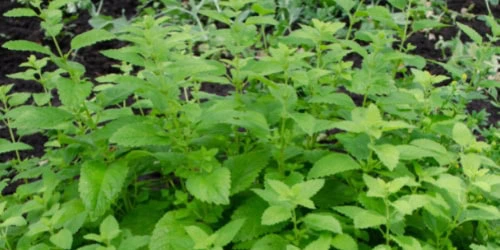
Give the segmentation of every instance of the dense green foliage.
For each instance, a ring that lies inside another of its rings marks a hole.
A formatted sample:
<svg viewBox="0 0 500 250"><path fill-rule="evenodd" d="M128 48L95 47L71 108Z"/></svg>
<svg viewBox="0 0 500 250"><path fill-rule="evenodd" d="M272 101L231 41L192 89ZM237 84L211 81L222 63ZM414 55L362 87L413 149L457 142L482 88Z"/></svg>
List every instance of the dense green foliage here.
<svg viewBox="0 0 500 250"><path fill-rule="evenodd" d="M2 45L6 49L34 53L11 78L37 81L43 88L43 93L11 93L12 85L0 85L1 118L11 133L11 139L0 139L0 153L25 151L32 146L20 142L20 137L40 132L47 136L46 153L42 158L16 159L0 164L2 189L11 183L20 184L14 193L0 197L0 249L151 249L155 250L216 249L292 250L365 249L500 249L500 193L498 124L487 124L487 114L467 112L467 103L477 99L489 100L497 106L499 23L492 15L474 17L487 24L492 34L481 34L455 19L462 14L447 10L443 1L392 0L384 5L352 0L320 1L228 0L154 1L132 20L112 19L95 14L92 22L94 29L73 37L67 52L59 46L66 8L78 0L56 0L45 6L38 0L31 0L25 7L7 11L4 15L11 18L38 17L51 46L22 40L10 41ZM82 48L115 39L127 42L123 48L102 51L103 55L119 61L120 74L111 74L92 79L85 77L85 67L72 59ZM412 53L415 47L405 42L411 34L424 33L456 25L468 42L455 38L437 43L444 50L452 51L445 61L433 61ZM203 91L206 83L225 85L233 90L226 97ZM448 71L443 75L434 75L425 70L438 64ZM346 58L360 58L359 66ZM60 103L54 106L55 92Z"/></svg>

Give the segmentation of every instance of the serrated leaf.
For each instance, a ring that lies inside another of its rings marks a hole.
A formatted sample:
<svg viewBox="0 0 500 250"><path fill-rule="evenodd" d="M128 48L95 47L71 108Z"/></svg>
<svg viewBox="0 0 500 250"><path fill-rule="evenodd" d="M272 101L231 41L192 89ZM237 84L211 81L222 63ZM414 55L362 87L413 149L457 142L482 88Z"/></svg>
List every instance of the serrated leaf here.
<svg viewBox="0 0 500 250"><path fill-rule="evenodd" d="M94 220L105 213L121 191L128 173L128 163L122 160L114 162L108 165L101 161L87 161L82 165L81 170L79 186L80 197L91 216Z"/></svg>
<svg viewBox="0 0 500 250"><path fill-rule="evenodd" d="M215 232L217 236L214 243L215 246L222 247L228 245L233 239L235 237L242 227L245 221L245 219L235 219L237 220L232 220L224 226Z"/></svg>
<svg viewBox="0 0 500 250"><path fill-rule="evenodd" d="M209 234L199 227L194 225L190 226L186 226L185 229L190 238L195 242L194 250L195 249L206 249L210 247L212 245L215 238L210 236Z"/></svg>
<svg viewBox="0 0 500 250"><path fill-rule="evenodd" d="M26 220L21 216L12 216L14 217L10 217L5 220L4 221L4 222L0 224L0 228L12 226L23 226L27 224Z"/></svg>
<svg viewBox="0 0 500 250"><path fill-rule="evenodd" d="M278 224L270 226L261 224L261 219L254 219L256 218L260 218L269 205L266 202L259 198L254 196L247 200L244 204L240 206L236 209L231 217L232 220L239 219L245 219L243 226L235 237L235 240L240 241L245 241L250 240L262 235L279 230L284 225Z"/></svg>
<svg viewBox="0 0 500 250"><path fill-rule="evenodd" d="M473 204L468 204L466 211L464 211L460 218L460 223L462 223L466 221L478 221L499 220L500 218L500 212L498 208L498 207L481 203L471 203Z"/></svg>
<svg viewBox="0 0 500 250"><path fill-rule="evenodd" d="M331 245L338 249L343 250L357 250L358 248L358 246L355 240L348 234L337 234L331 241Z"/></svg>
<svg viewBox="0 0 500 250"><path fill-rule="evenodd" d="M92 29L92 30L85 32L74 37L71 42L71 47L73 50L77 50L84 47L92 45L96 43L104 41L111 40L115 38L115 35L105 30L99 29Z"/></svg>
<svg viewBox="0 0 500 250"><path fill-rule="evenodd" d="M366 174L363 174L363 179L368 188L368 192L365 194L369 197L377 197L382 198L386 196L387 195L386 184L382 179L378 178L376 179Z"/></svg>
<svg viewBox="0 0 500 250"><path fill-rule="evenodd" d="M267 166L269 158L269 154L261 151L256 151L235 156L231 157L224 162L224 167L228 168L231 172L231 195L241 192L249 188L258 176L262 169L263 169Z"/></svg>
<svg viewBox="0 0 500 250"><path fill-rule="evenodd" d="M421 250L422 248L421 244L420 243L416 238L408 236L398 235L400 236L394 236L392 237L395 242L403 249Z"/></svg>
<svg viewBox="0 0 500 250"><path fill-rule="evenodd" d="M188 216L183 215L183 211L179 210L175 210L166 213L158 222L155 226L150 241L149 245L149 249L154 250L193 250L193 242L190 237L186 234L185 227L193 224L194 222L193 218Z"/></svg>
<svg viewBox="0 0 500 250"><path fill-rule="evenodd" d="M42 45L29 41L25 40L13 40L5 43L1 46L3 47L10 50L17 51L23 51L36 52L47 55L52 55L51 51L47 48L42 46Z"/></svg>
<svg viewBox="0 0 500 250"><path fill-rule="evenodd" d="M359 164L347 154L336 153L332 153L323 157L315 163L311 169L308 174L308 179L323 177L332 175L343 172L357 169L361 168Z"/></svg>
<svg viewBox="0 0 500 250"><path fill-rule="evenodd" d="M383 216L373 211L369 210L364 210L355 216L353 220L354 222L354 227L358 229L372 228L386 223L386 218Z"/></svg>
<svg viewBox="0 0 500 250"><path fill-rule="evenodd" d="M186 182L186 186L188 191L195 197L200 200L205 202L217 204L229 204L229 198L231 183L231 174L229 169L222 167L216 169L210 173L205 173L194 175L188 178Z"/></svg>
<svg viewBox="0 0 500 250"><path fill-rule="evenodd" d="M304 250L330 250L331 236L327 234L321 234L319 238L307 245L305 249L304 247Z"/></svg>
<svg viewBox="0 0 500 250"><path fill-rule="evenodd" d="M474 136L466 125L462 123L456 123L453 128L452 132L453 140L459 144L459 145L464 147L474 143L476 141Z"/></svg>
<svg viewBox="0 0 500 250"><path fill-rule="evenodd" d="M350 11L356 4L356 2L352 0L336 0L335 2L342 8L343 8L345 12L350 12Z"/></svg>
<svg viewBox="0 0 500 250"><path fill-rule="evenodd" d="M278 235L274 234L270 234L272 235L267 235L264 237L255 242L251 249L252 250L286 250L286 246L288 245L288 241L282 237Z"/></svg>
<svg viewBox="0 0 500 250"><path fill-rule="evenodd" d="M78 108L86 99L91 93L93 86L91 82L87 82L77 83L69 79L65 78L60 78L56 85L61 103L66 106L73 108Z"/></svg>
<svg viewBox="0 0 500 250"><path fill-rule="evenodd" d="M271 206L265 210L263 214L261 219L263 225L271 225L279 223L287 220L291 218L292 214L290 209L286 207L277 205L275 206Z"/></svg>
<svg viewBox="0 0 500 250"><path fill-rule="evenodd" d="M119 225L117 220L111 214L104 219L100 225L99 229L101 237L106 240L110 241L118 236L120 233Z"/></svg>
<svg viewBox="0 0 500 250"><path fill-rule="evenodd" d="M390 144L384 144L380 145L369 145L370 148L376 153L378 157L387 168L392 171L397 165L399 161L399 150L394 146Z"/></svg>
<svg viewBox="0 0 500 250"><path fill-rule="evenodd" d="M325 181L324 179L313 179L315 180L310 180L296 184L292 186L291 191L295 194L295 198L300 199L298 200L305 199L309 199L313 197L324 185Z"/></svg>
<svg viewBox="0 0 500 250"><path fill-rule="evenodd" d="M310 213L304 217L304 223L309 227L315 230L325 231L329 231L334 233L341 234L342 232L342 228L339 222L333 215L327 214L318 214Z"/></svg>
<svg viewBox="0 0 500 250"><path fill-rule="evenodd" d="M0 138L0 154L14 151L19 150L17 151L26 150L31 150L32 148L33 147L29 145L24 143L18 142L13 143L7 140L3 139Z"/></svg>
<svg viewBox="0 0 500 250"><path fill-rule="evenodd" d="M478 45L481 45L483 40L480 34L476 31L470 27L461 23L457 22L458 27L470 38Z"/></svg>
<svg viewBox="0 0 500 250"><path fill-rule="evenodd" d="M4 13L3 16L8 17L31 17L38 16L38 14L33 10L29 8L14 8Z"/></svg>
<svg viewBox="0 0 500 250"><path fill-rule="evenodd" d="M53 107L42 107L24 106L19 107L10 111L6 114L7 117L13 119L13 121L10 125L15 128L26 129L53 129L58 126L73 118L72 114L66 111L59 108Z"/></svg>
<svg viewBox="0 0 500 250"><path fill-rule="evenodd" d="M119 129L111 136L110 141L111 143L115 143L119 145L130 147L136 147L156 145L160 146L163 145L170 145L171 141L164 130L157 126L153 124L147 123L135 123L133 124L125 125Z"/></svg>
<svg viewBox="0 0 500 250"><path fill-rule="evenodd" d="M417 32L426 29L430 29L446 27L448 25L438 22L440 21L429 19L423 19L421 20L416 20L412 22L412 28L413 32Z"/></svg>
<svg viewBox="0 0 500 250"><path fill-rule="evenodd" d="M424 206L430 201L428 200L426 195L416 194L410 194L412 195L407 195L403 196L395 201L391 204L396 210L402 214L406 215L410 215L411 214L416 210Z"/></svg>
<svg viewBox="0 0 500 250"><path fill-rule="evenodd" d="M250 24L267 25L278 25L278 21L275 20L273 16L252 16L248 18L245 21L246 24Z"/></svg>
<svg viewBox="0 0 500 250"><path fill-rule="evenodd" d="M71 249L73 238L72 234L69 230L64 228L57 233L51 236L50 239L51 242L58 247L64 249Z"/></svg>

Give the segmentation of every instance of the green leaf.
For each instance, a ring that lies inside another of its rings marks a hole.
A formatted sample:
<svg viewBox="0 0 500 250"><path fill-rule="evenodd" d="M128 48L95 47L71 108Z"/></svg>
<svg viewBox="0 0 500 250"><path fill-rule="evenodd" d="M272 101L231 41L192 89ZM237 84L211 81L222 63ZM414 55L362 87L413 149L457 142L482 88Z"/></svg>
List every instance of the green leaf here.
<svg viewBox="0 0 500 250"><path fill-rule="evenodd" d="M459 144L460 146L465 147L474 143L476 140L474 136L470 131L466 125L462 123L456 123L453 128L452 133L453 140Z"/></svg>
<svg viewBox="0 0 500 250"><path fill-rule="evenodd" d="M210 237L209 234L199 227L194 225L192 226L186 226L185 229L187 233L190 237L195 243L194 249L207 249L211 246L212 246L215 239L214 237Z"/></svg>
<svg viewBox="0 0 500 250"><path fill-rule="evenodd" d="M222 247L228 245L233 239L235 237L242 227L245 221L245 219L237 219L231 221L221 228L215 233L217 236L214 243L215 246Z"/></svg>
<svg viewBox="0 0 500 250"><path fill-rule="evenodd" d="M400 10L404 10L404 8L405 8L407 4L407 0L389 0L388 2L393 6Z"/></svg>
<svg viewBox="0 0 500 250"><path fill-rule="evenodd" d="M370 148L376 153L378 157L387 168L392 171L397 165L399 161L399 150L394 146L390 144L384 144L380 145L369 145Z"/></svg>
<svg viewBox="0 0 500 250"><path fill-rule="evenodd" d="M315 195L324 185L325 181L324 179L313 179L315 180L310 180L296 184L292 186L291 190L295 195L295 199L299 200L309 199Z"/></svg>
<svg viewBox="0 0 500 250"><path fill-rule="evenodd" d="M102 222L99 229L100 230L100 234L102 238L108 241L110 241L118 236L120 233L119 225L116 219L112 215L108 215Z"/></svg>
<svg viewBox="0 0 500 250"><path fill-rule="evenodd" d="M260 151L253 152L242 154L235 156L229 157L229 159L224 162L224 167L230 170L231 174L231 193L232 195L243 191L249 188L256 179L263 168L264 169L267 165L269 160L269 156L266 152Z"/></svg>
<svg viewBox="0 0 500 250"><path fill-rule="evenodd" d="M38 14L33 10L29 8L14 8L4 13L3 16L8 17L31 17L38 16Z"/></svg>
<svg viewBox="0 0 500 250"><path fill-rule="evenodd" d="M262 224L265 225L271 225L279 223L287 220L291 218L292 214L290 209L286 207L277 205L275 206L271 206L265 210L262 216Z"/></svg>
<svg viewBox="0 0 500 250"><path fill-rule="evenodd" d="M92 30L85 32L74 37L71 42L71 46L72 50L77 50L84 47L92 45L96 43L104 41L111 40L115 38L115 35L105 30L99 29L92 29Z"/></svg>
<svg viewBox="0 0 500 250"><path fill-rule="evenodd" d="M26 220L21 216L15 216L7 218L4 222L0 224L0 228L2 228L12 226L23 226L27 224Z"/></svg>
<svg viewBox="0 0 500 250"><path fill-rule="evenodd" d="M358 248L358 246L355 240L348 234L337 234L331 241L331 245L338 249L343 250L357 250Z"/></svg>
<svg viewBox="0 0 500 250"><path fill-rule="evenodd" d="M11 107L18 106L23 104L31 97L31 93L28 93L18 92L16 93L10 94L8 99L8 103L10 106Z"/></svg>
<svg viewBox="0 0 500 250"><path fill-rule="evenodd" d="M1 46L9 50L18 51L23 51L36 52L47 55L51 55L52 54L50 50L46 47L44 47L41 45L30 41L24 40L13 40L5 43Z"/></svg>
<svg viewBox="0 0 500 250"><path fill-rule="evenodd" d="M59 78L56 84L60 100L63 105L68 106L72 108L79 108L81 104L83 104L86 99L91 93L93 86L91 82L87 82L77 83L69 79L65 78Z"/></svg>
<svg viewBox="0 0 500 250"><path fill-rule="evenodd" d="M171 141L166 132L158 126L148 123L137 123L126 125L117 130L111 137L110 140L111 143L115 143L122 146L132 147L136 147L156 145L160 146L163 145L170 145Z"/></svg>
<svg viewBox="0 0 500 250"><path fill-rule="evenodd" d="M0 138L0 154L14 151L29 150L33 149L32 148L30 145L23 143L19 142L13 143L7 140L3 139Z"/></svg>
<svg viewBox="0 0 500 250"><path fill-rule="evenodd" d="M344 8L344 11L349 13L351 10L356 4L356 2L352 0L337 0L335 1L343 10Z"/></svg>
<svg viewBox="0 0 500 250"><path fill-rule="evenodd" d="M401 236L392 236L392 239L403 249L421 250L422 248L421 244L420 243L417 239L413 237L400 235Z"/></svg>
<svg viewBox="0 0 500 250"><path fill-rule="evenodd" d="M486 221L490 220L494 221L500 219L500 212L498 208L498 207L481 203L471 203L473 204L468 204L467 208L461 216L459 221L462 223L466 221Z"/></svg>
<svg viewBox="0 0 500 250"><path fill-rule="evenodd" d="M151 237L149 245L149 249L154 250L193 250L193 242L190 237L186 234L185 227L193 224L194 222L193 218L189 216L186 216L185 211L180 210L168 211L161 219L160 219L156 225Z"/></svg>
<svg viewBox="0 0 500 250"><path fill-rule="evenodd" d="M330 249L331 237L330 235L326 234L322 234L318 239L308 244L304 250L328 250Z"/></svg>
<svg viewBox="0 0 500 250"><path fill-rule="evenodd" d="M431 29L438 28L447 27L448 25L440 23L439 21L430 19L424 19L420 20L416 20L412 22L412 28L413 32L417 32L426 29Z"/></svg>
<svg viewBox="0 0 500 250"><path fill-rule="evenodd" d="M274 234L270 234L260 239L256 242L254 244L251 249L252 250L286 250L286 246L288 245L288 241L282 237L278 235Z"/></svg>
<svg viewBox="0 0 500 250"><path fill-rule="evenodd" d="M309 227L315 230L323 231L329 231L337 234L341 234L342 232L342 228L339 222L333 215L327 214L320 214L310 213L304 217L304 223Z"/></svg>
<svg viewBox="0 0 500 250"><path fill-rule="evenodd" d="M256 196L252 196L251 198L246 201L240 206L236 209L231 217L232 220L240 219L244 219L245 221L242 227L238 233L235 237L235 241L247 241L255 238L262 235L279 230L283 226L279 224L273 226L263 225L261 223L261 217L264 212L268 207L268 203L261 199Z"/></svg>
<svg viewBox="0 0 500 250"><path fill-rule="evenodd" d="M202 201L210 203L219 204L229 204L229 199L231 183L231 173L228 168L221 167L216 169L212 173L207 173L197 174L192 176L187 179L186 184L187 189L193 196Z"/></svg>
<svg viewBox="0 0 500 250"><path fill-rule="evenodd" d="M429 201L429 200L426 195L414 194L410 195L406 195L401 197L397 200L393 202L392 203L391 205L399 212L404 215L409 215L413 213L413 211L414 211L426 205Z"/></svg>
<svg viewBox="0 0 500 250"><path fill-rule="evenodd" d="M267 25L276 25L280 24L275 20L273 16L252 16L248 18L247 18L245 22L246 24L250 24Z"/></svg>
<svg viewBox="0 0 500 250"><path fill-rule="evenodd" d="M461 155L461 160L460 160L464 174L468 177L471 178L475 177L478 173L479 169L481 165L481 158L478 154L469 153L467 154Z"/></svg>
<svg viewBox="0 0 500 250"><path fill-rule="evenodd" d="M54 107L42 107L24 106L11 110L5 116L14 120L10 125L15 128L24 129L54 129L58 126L68 121L73 118L73 115L62 109Z"/></svg>
<svg viewBox="0 0 500 250"><path fill-rule="evenodd" d="M128 171L128 163L122 160L121 161L117 161L110 164L100 161L87 161L82 165L81 170L79 188L80 196L86 208L90 213L91 216L94 220L103 215L108 209L122 190Z"/></svg>
<svg viewBox="0 0 500 250"><path fill-rule="evenodd" d="M468 26L461 23L457 22L458 27L470 38L478 45L481 45L483 40L482 39L481 35L475 31L475 30Z"/></svg>
<svg viewBox="0 0 500 250"><path fill-rule="evenodd" d="M385 216L383 216L373 211L369 210L364 210L355 216L353 220L354 220L354 227L358 229L373 228L386 223L387 222Z"/></svg>
<svg viewBox="0 0 500 250"><path fill-rule="evenodd" d="M386 184L382 179L378 178L376 179L366 174L363 174L363 179L369 190L366 194L369 197L376 197L383 198L387 196Z"/></svg>
<svg viewBox="0 0 500 250"><path fill-rule="evenodd" d="M311 169L308 174L308 178L316 178L328 176L343 172L357 169L361 169L360 165L353 159L349 155L345 154L337 153L330 153L322 158L316 162Z"/></svg>
<svg viewBox="0 0 500 250"><path fill-rule="evenodd" d="M73 241L73 237L71 232L67 229L64 228L55 234L50 237L50 241L55 245L60 248L65 249L71 249L71 248Z"/></svg>

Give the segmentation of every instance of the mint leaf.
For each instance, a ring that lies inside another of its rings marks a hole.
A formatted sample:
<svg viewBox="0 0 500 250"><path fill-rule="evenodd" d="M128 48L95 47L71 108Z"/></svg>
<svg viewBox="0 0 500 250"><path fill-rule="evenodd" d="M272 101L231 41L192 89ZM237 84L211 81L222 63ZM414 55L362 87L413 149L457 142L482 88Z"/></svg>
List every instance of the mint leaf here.
<svg viewBox="0 0 500 250"><path fill-rule="evenodd" d="M119 225L116 219L111 215L110 215L104 219L100 225L100 229L99 227L100 233L102 238L108 241L110 241L118 236L120 233Z"/></svg>
<svg viewBox="0 0 500 250"><path fill-rule="evenodd" d="M51 236L50 239L51 242L58 247L64 249L71 249L73 238L72 233L67 229L62 229L57 233Z"/></svg>
<svg viewBox="0 0 500 250"><path fill-rule="evenodd" d="M84 47L92 45L99 42L110 40L115 38L115 35L105 30L99 29L92 29L92 30L85 32L74 37L71 42L71 46L72 50L77 50Z"/></svg>
<svg viewBox="0 0 500 250"><path fill-rule="evenodd" d="M340 234L342 233L342 228L339 222L333 215L327 214L320 214L310 213L304 217L304 223L309 227L315 230L324 231L329 231L333 233Z"/></svg>
<svg viewBox="0 0 500 250"><path fill-rule="evenodd" d="M107 211L118 195L122 190L128 171L128 163L122 160L110 164L100 161L87 161L82 165L81 170L79 188L80 196L86 208L90 213L91 216L94 220L103 215Z"/></svg>
<svg viewBox="0 0 500 250"><path fill-rule="evenodd" d="M68 121L73 118L72 114L62 109L53 107L44 107L24 106L11 110L5 116L14 120L10 125L15 128L24 129L54 129L58 126Z"/></svg>
<svg viewBox="0 0 500 250"><path fill-rule="evenodd" d="M260 151L256 151L235 156L231 157L224 162L224 167L230 170L231 174L231 195L241 192L249 188L258 176L262 169L264 169L267 165L269 160L269 156L266 152Z"/></svg>
<svg viewBox="0 0 500 250"><path fill-rule="evenodd" d="M187 189L193 196L202 201L210 203L219 204L229 204L229 198L231 183L231 173L227 168L221 167L210 173L195 174L187 179L186 184Z"/></svg>
<svg viewBox="0 0 500 250"><path fill-rule="evenodd" d="M287 220L291 218L292 214L290 209L286 207L277 205L273 206L271 206L265 210L262 216L262 224L265 225L271 225L279 223Z"/></svg>
<svg viewBox="0 0 500 250"><path fill-rule="evenodd" d="M380 145L369 145L370 148L376 153L378 157L387 168L392 171L397 165L399 161L399 150L394 146L390 144L384 144Z"/></svg>
<svg viewBox="0 0 500 250"><path fill-rule="evenodd" d="M323 177L332 175L343 172L357 169L361 168L359 164L347 154L336 153L332 153L323 157L315 163L311 169L308 174L308 179Z"/></svg>
<svg viewBox="0 0 500 250"><path fill-rule="evenodd" d="M33 149L31 148L33 147L29 145L24 143L18 142L13 143L7 140L3 139L0 138L0 154L14 151L29 150Z"/></svg>
<svg viewBox="0 0 500 250"><path fill-rule="evenodd" d="M36 52L47 55L51 55L52 54L50 50L48 48L36 43L30 41L24 40L13 40L5 43L1 46L9 50L20 51Z"/></svg>
<svg viewBox="0 0 500 250"><path fill-rule="evenodd" d="M164 130L157 126L153 124L147 123L141 122L143 123L137 123L126 125L117 130L110 138L110 142L115 143L122 146L133 147L147 146L156 145L168 145L172 142Z"/></svg>
<svg viewBox="0 0 500 250"><path fill-rule="evenodd" d="M31 17L38 16L38 14L33 10L29 8L14 8L4 13L3 16L8 17Z"/></svg>

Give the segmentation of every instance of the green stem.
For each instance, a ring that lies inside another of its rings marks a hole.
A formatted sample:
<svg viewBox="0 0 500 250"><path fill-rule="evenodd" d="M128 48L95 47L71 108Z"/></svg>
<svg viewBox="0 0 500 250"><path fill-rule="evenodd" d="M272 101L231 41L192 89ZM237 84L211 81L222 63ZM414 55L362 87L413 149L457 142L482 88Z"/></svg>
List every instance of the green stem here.
<svg viewBox="0 0 500 250"><path fill-rule="evenodd" d="M390 213L389 204L390 206L388 199L387 201L387 197L384 197L385 210L386 214L386 224L385 233L386 245L389 246L390 246L390 240L391 242L390 235Z"/></svg>
<svg viewBox="0 0 500 250"><path fill-rule="evenodd" d="M294 242L297 246L300 242L300 237L301 239L300 233L298 229L298 225L296 213L294 208L292 211L292 220L293 224L294 240L296 242Z"/></svg>
<svg viewBox="0 0 500 250"><path fill-rule="evenodd" d="M409 0L406 11L407 11L406 16L406 20L404 29L403 34L403 36L401 38L401 42L399 47L400 52L403 51L404 42L406 41L408 29L408 25L410 17L410 12L412 1L413 0Z"/></svg>
<svg viewBox="0 0 500 250"><path fill-rule="evenodd" d="M56 36L51 36L54 43L57 51L60 57L64 60L65 60L64 54L63 54L58 42L57 41L55 37Z"/></svg>

